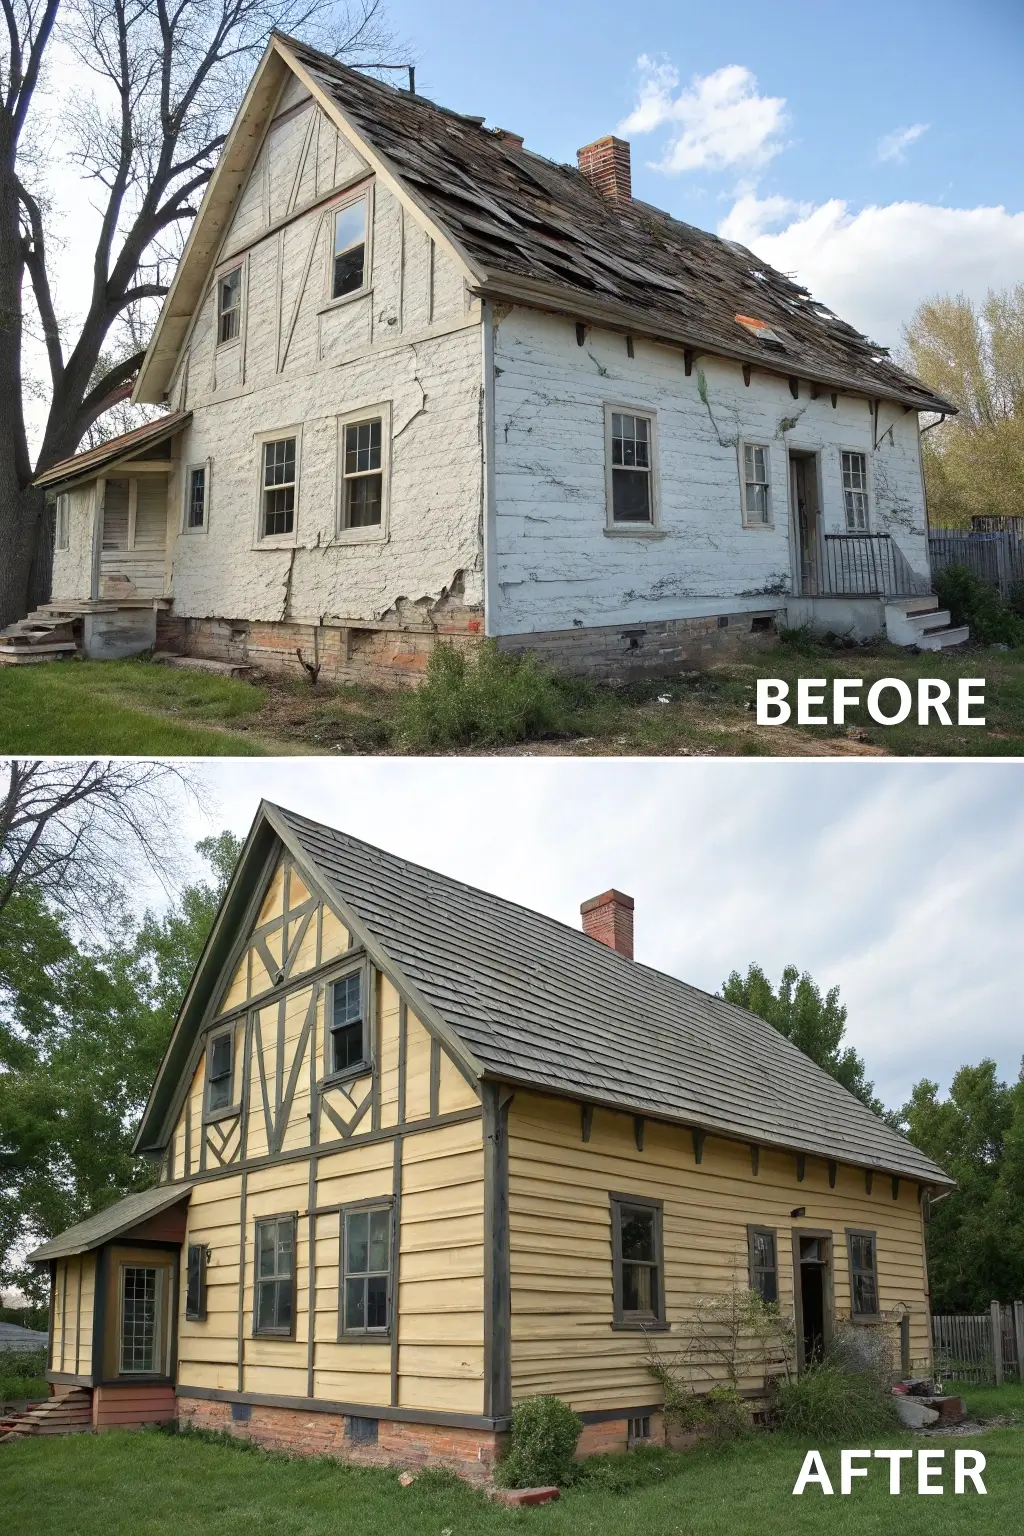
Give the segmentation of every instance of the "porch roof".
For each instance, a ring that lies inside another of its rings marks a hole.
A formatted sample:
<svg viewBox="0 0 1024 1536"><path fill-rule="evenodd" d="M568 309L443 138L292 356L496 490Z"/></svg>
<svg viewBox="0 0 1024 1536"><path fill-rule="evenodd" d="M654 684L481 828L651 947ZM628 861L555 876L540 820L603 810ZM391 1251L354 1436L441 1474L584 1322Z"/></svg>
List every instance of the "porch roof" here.
<svg viewBox="0 0 1024 1536"><path fill-rule="evenodd" d="M191 420L191 412L180 411L166 414L138 428L110 439L98 446L60 461L37 477L34 484L41 487L50 487L98 473L101 469L122 458L132 456L136 451L175 433Z"/></svg>
<svg viewBox="0 0 1024 1536"><path fill-rule="evenodd" d="M189 1197L193 1185L177 1183L173 1185L163 1185L131 1194L97 1214L71 1227L54 1239L33 1250L27 1257L27 1263L38 1264L91 1251L129 1231L137 1225Z"/></svg>

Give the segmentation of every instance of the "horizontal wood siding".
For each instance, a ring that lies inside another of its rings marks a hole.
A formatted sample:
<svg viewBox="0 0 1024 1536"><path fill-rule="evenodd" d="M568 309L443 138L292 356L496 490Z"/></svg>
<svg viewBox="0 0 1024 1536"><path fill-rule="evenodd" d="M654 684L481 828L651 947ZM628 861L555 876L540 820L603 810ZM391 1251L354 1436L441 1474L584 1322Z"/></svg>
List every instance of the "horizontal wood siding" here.
<svg viewBox="0 0 1024 1536"><path fill-rule="evenodd" d="M93 1397L93 1428L99 1432L108 1429L127 1428L173 1420L175 1416L175 1398L174 1387L169 1385L118 1385L96 1387Z"/></svg>
<svg viewBox="0 0 1024 1536"><path fill-rule="evenodd" d="M48 1369L69 1374L91 1375L96 1262L95 1254L89 1253L57 1260L52 1346Z"/></svg>
<svg viewBox="0 0 1024 1536"><path fill-rule="evenodd" d="M236 1390L238 1382L238 1318L239 1230L242 1180L239 1174L195 1185L189 1202L187 1243L197 1243L208 1247L205 1321L185 1320L185 1281L179 1286L178 1347L178 1380L181 1385Z"/></svg>
<svg viewBox="0 0 1024 1536"><path fill-rule="evenodd" d="M340 1213L332 1212L318 1218L316 1232L316 1318L313 1395L330 1400L385 1405L390 1402L390 1343L386 1340L371 1342L339 1341ZM390 1199L393 1194L394 1143L386 1140L320 1158L316 1192L317 1206L347 1205L373 1199Z"/></svg>
<svg viewBox="0 0 1024 1536"><path fill-rule="evenodd" d="M509 1116L513 1399L553 1392L582 1410L647 1405L660 1396L645 1364L644 1339L612 1328L612 1264L609 1192L629 1193L663 1199L667 1315L678 1338L660 1336L666 1350L677 1348L697 1297L747 1283L747 1224L776 1228L781 1307L793 1312L792 1227L829 1228L833 1234L836 1319L851 1316L845 1228L856 1227L877 1232L880 1305L884 1311L906 1305L911 1316L911 1355L917 1367L931 1359L922 1224L916 1184L904 1180L894 1202L889 1178L875 1175L871 1196L866 1195L864 1172L840 1165L833 1191L826 1164L808 1156L804 1181L798 1182L795 1157L761 1149L758 1176L753 1176L749 1147L708 1136L697 1166L690 1131L647 1122L642 1152L637 1150L633 1117L596 1109L589 1140L582 1142L580 1105L517 1091ZM806 1212L798 1219L789 1213L800 1205Z"/></svg>

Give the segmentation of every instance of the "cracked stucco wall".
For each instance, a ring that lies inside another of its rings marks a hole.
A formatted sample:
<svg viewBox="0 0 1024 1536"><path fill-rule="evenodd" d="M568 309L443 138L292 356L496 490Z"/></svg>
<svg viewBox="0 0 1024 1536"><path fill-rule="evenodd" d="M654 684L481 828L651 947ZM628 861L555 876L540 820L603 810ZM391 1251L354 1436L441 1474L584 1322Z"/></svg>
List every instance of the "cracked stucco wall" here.
<svg viewBox="0 0 1024 1536"><path fill-rule="evenodd" d="M312 103L272 131L239 202L224 252L245 254L244 322L236 345L216 348L213 284L205 297L170 397L194 413L183 443L183 464L211 462L208 530L183 534L181 505L171 508L173 611L188 618L371 622L416 606L420 618L454 586L468 606L482 603L482 559L479 531L481 461L478 426L480 386L479 306L468 301L461 271L383 185L372 189L371 291L340 304L330 304L331 218L317 206L261 239L261 230L358 175L362 162ZM337 534L339 415L391 407L389 513L385 529ZM294 547L257 547L260 434L299 435L300 467ZM302 100L293 89L278 111Z"/></svg>
<svg viewBox="0 0 1024 1536"><path fill-rule="evenodd" d="M69 527L69 547L65 550L55 550L53 557L52 591L55 600L63 598L88 598L91 593L93 559L94 513L96 494L96 481L70 490Z"/></svg>
<svg viewBox="0 0 1024 1536"><path fill-rule="evenodd" d="M583 348L578 346L573 321L517 308L504 316L495 331L495 593L488 627L501 634L689 617L770 606L791 583L787 454L790 447L820 453L824 531L845 532L840 460L842 447L867 453L871 483L871 531L891 533L916 571L928 571L916 415L882 402L877 427L880 444L873 453L875 422L867 401L841 394L834 410L827 393L811 401L806 383L795 401L785 379L754 373L747 388L738 364L700 357L687 378L680 351L636 339L631 360L623 336L588 328ZM657 413L661 539L606 536L604 409L607 402ZM743 439L770 445L773 528L742 526L739 444Z"/></svg>

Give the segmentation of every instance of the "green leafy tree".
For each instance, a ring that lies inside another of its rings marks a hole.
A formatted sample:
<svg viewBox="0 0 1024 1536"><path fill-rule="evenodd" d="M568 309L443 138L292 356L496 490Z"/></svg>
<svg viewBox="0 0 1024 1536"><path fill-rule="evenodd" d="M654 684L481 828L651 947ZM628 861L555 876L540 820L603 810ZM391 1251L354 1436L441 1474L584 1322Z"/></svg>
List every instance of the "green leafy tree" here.
<svg viewBox="0 0 1024 1536"><path fill-rule="evenodd" d="M843 1046L847 1017L847 1007L839 1002L839 986L831 988L824 996L810 975L789 964L784 970L778 988L774 989L760 965L751 964L745 977L734 970L723 985L722 995L726 1000L759 1015L876 1113L883 1114L883 1105L874 1095L874 1084L866 1079L864 1061L851 1046Z"/></svg>
<svg viewBox="0 0 1024 1536"><path fill-rule="evenodd" d="M32 1277L18 1268L25 1245L50 1236L153 1181L155 1169L131 1153L133 1136L186 985L206 939L240 845L230 833L198 844L213 876L189 886L164 914L145 913L139 921L124 908L111 922L100 946L77 937L69 918L29 887L11 899L0 920L0 1278L30 1285Z"/></svg>

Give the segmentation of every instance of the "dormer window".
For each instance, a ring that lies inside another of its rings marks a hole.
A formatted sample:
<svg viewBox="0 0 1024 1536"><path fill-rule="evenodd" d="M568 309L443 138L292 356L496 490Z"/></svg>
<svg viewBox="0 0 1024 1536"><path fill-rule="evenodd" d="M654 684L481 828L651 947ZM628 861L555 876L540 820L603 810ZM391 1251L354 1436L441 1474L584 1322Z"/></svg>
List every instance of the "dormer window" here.
<svg viewBox="0 0 1024 1536"><path fill-rule="evenodd" d="M331 295L335 298L358 292L364 287L368 200L365 195L354 202L338 210L334 217L333 267Z"/></svg>
<svg viewBox="0 0 1024 1536"><path fill-rule="evenodd" d="M241 307L242 269L240 265L219 279L218 286L218 344L222 344L238 339L241 327Z"/></svg>
<svg viewBox="0 0 1024 1536"><path fill-rule="evenodd" d="M211 1113L230 1107L232 1101L233 1055L233 1036L231 1032L225 1032L211 1038L208 1051L207 1109Z"/></svg>

